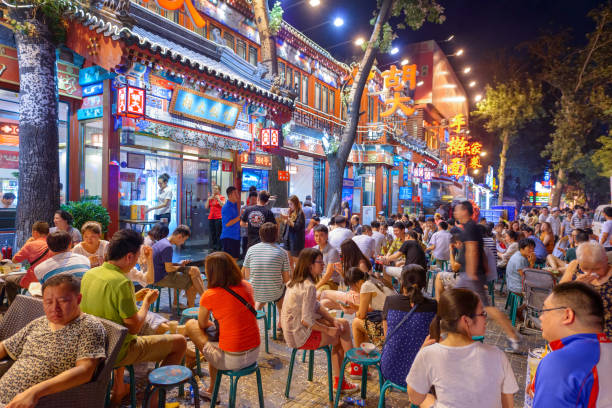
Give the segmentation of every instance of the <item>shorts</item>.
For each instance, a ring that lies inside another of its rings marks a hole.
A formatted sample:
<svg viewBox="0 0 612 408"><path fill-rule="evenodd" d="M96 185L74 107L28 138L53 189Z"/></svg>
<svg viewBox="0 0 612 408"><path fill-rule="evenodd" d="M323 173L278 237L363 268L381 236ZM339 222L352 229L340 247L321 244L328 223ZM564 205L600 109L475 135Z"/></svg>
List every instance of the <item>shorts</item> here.
<svg viewBox="0 0 612 408"><path fill-rule="evenodd" d="M155 286L165 287L179 289L188 289L192 286L192 282L191 278L188 274L180 272L172 272L167 274L164 278L159 281L155 283Z"/></svg>
<svg viewBox="0 0 612 408"><path fill-rule="evenodd" d="M160 214L154 215L154 219L157 220L162 221L160 220L165 219L168 220L164 223L169 224L171 220L171 213L163 213L165 214Z"/></svg>
<svg viewBox="0 0 612 408"><path fill-rule="evenodd" d="M142 362L158 362L164 360L172 351L173 343L175 335L167 335L138 336L129 343L126 354L121 361L115 362L115 367L122 367Z"/></svg>
<svg viewBox="0 0 612 408"><path fill-rule="evenodd" d="M141 329L137 335L142 336L155 335L159 326L164 323L168 323L168 319L167 319L160 315L149 311L145 317L145 321L141 327Z"/></svg>
<svg viewBox="0 0 612 408"><path fill-rule="evenodd" d="M479 297L483 305L483 307L487 307L491 306L485 286L487 284L485 276L480 277L479 276L477 280L473 280L468 277L466 273L461 273L456 283L455 288L463 288L471 290L476 293Z"/></svg>
<svg viewBox="0 0 612 408"><path fill-rule="evenodd" d="M231 256L236 259L239 258L240 254L240 244L241 244L240 240L237 240L229 238L224 238L221 240L223 251L227 253Z"/></svg>
<svg viewBox="0 0 612 408"><path fill-rule="evenodd" d="M306 341L299 349L308 350L315 350L319 348L321 343L322 335L321 331L313 330L312 331L309 337Z"/></svg>
<svg viewBox="0 0 612 408"><path fill-rule="evenodd" d="M450 272L438 272L437 276L440 280L444 288L445 289L449 289L454 288L457 282L459 275L458 273Z"/></svg>
<svg viewBox="0 0 612 408"><path fill-rule="evenodd" d="M201 351L202 354L211 365L219 370L238 370L252 365L257 361L260 350L260 345L254 348L244 352L232 353L234 352L227 352L219 348L218 342L206 342Z"/></svg>
<svg viewBox="0 0 612 408"><path fill-rule="evenodd" d="M385 338L383 325L382 321L380 322L375 322L371 321L366 318L364 322L364 325L369 338L370 342L374 344L379 348L383 347Z"/></svg>

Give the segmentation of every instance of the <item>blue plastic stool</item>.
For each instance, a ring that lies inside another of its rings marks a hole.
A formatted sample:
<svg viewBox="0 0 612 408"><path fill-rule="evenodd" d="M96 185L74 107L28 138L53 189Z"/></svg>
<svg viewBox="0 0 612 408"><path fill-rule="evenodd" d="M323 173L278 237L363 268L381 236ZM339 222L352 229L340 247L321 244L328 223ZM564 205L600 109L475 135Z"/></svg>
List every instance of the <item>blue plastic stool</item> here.
<svg viewBox="0 0 612 408"><path fill-rule="evenodd" d="M385 396L386 392L389 388L393 388L400 391L401 392L405 393L407 392L407 388L399 385L390 381L391 380L386 380L383 385L381 389L380 394L378 406L378 408L385 408ZM410 404L410 408L418 408L418 406L413 404Z"/></svg>
<svg viewBox="0 0 612 408"><path fill-rule="evenodd" d="M199 307L191 307L193 308L188 308L183 310L180 315L180 320L179 324L181 325L185 324L188 320L193 319L197 320L199 315Z"/></svg>
<svg viewBox="0 0 612 408"><path fill-rule="evenodd" d="M374 365L377 369L379 374L379 386L382 393L383 378L380 366L381 353L377 350L372 351L370 354L366 354L361 348L354 348L346 351L339 375L338 390L337 390L334 404L334 408L338 407L344 376L344 372L347 364L351 362L362 366L361 391L361 398L365 401L367 393L367 368Z"/></svg>
<svg viewBox="0 0 612 408"><path fill-rule="evenodd" d="M514 292L510 291L505 305L506 311L510 305L511 306L510 313L511 321L513 326L515 326L518 307L522 304L523 296Z"/></svg>
<svg viewBox="0 0 612 408"><path fill-rule="evenodd" d="M135 373L133 365L129 365L124 367L128 371L129 375L130 387L130 404L131 408L137 408L136 388ZM108 406L110 403L110 396L111 390L113 383L116 379L114 377L114 368L111 375L111 380L109 384L107 389L106 402L105 406ZM114 367L119 368L121 367Z"/></svg>
<svg viewBox="0 0 612 408"><path fill-rule="evenodd" d="M327 356L328 374L329 398L330 403L333 402L332 368L331 359L331 346L324 346L316 350L324 350ZM285 397L289 398L290 389L294 365L296 354L299 349L294 348L292 351L286 387L285 392ZM314 354L315 350L308 350L309 352L308 381L313 381L314 361Z"/></svg>
<svg viewBox="0 0 612 408"><path fill-rule="evenodd" d="M427 288L429 285L430 280L434 282L432 284L431 297L434 298L435 298L435 280L438 273L438 271L433 270L429 269L427 272Z"/></svg>
<svg viewBox="0 0 612 408"><path fill-rule="evenodd" d="M193 388L194 400L195 407L199 408L199 394L198 385L194 378L190 369L180 365L169 365L160 367L153 370L148 377L148 384L145 393L145 398L143 403L143 407L148 407L148 403L151 395L156 388L159 391L158 408L165 408L166 391L178 386L182 386L186 383L190 383Z"/></svg>
<svg viewBox="0 0 612 408"><path fill-rule="evenodd" d="M234 408L236 403L237 384L240 377L255 373L257 383L259 404L260 408L264 408L264 399L262 383L260 370L257 363L240 370L218 370L212 395L211 400L210 408L215 408L218 394L222 375L228 376L230 380L229 408Z"/></svg>

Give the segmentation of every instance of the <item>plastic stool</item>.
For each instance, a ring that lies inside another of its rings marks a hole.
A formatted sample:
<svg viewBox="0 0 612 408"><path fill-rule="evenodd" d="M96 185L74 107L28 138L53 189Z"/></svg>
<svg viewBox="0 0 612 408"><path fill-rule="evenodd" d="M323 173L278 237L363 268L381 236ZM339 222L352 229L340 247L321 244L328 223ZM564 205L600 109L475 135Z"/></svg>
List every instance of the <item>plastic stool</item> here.
<svg viewBox="0 0 612 408"><path fill-rule="evenodd" d="M506 302L505 309L507 310L509 305L511 307L510 314L512 326L515 326L516 318L518 307L522 304L523 296L514 292L510 291Z"/></svg>
<svg viewBox="0 0 612 408"><path fill-rule="evenodd" d="M149 310L159 313L160 303L162 294L162 290L164 287L157 286L153 285L148 285L147 288L156 289L159 291L159 295L155 303L154 310L152 304ZM171 315L172 313L172 288L166 287L168 290L169 300L169 304ZM175 289L175 294L177 301L177 315L181 315L179 308L179 296L180 294L179 289Z"/></svg>
<svg viewBox="0 0 612 408"><path fill-rule="evenodd" d="M361 392L361 398L365 401L367 393L367 367L374 366L377 368L379 375L379 386L382 393L383 378L380 366L381 353L377 350L372 351L370 354L366 354L361 348L354 348L346 351L341 368L339 377L338 388L335 399L334 408L338 407L344 376L345 367L350 362L361 365L362 367Z"/></svg>
<svg viewBox="0 0 612 408"><path fill-rule="evenodd" d="M240 370L218 370L212 395L210 407L215 408L222 375L228 376L230 380L229 408L234 408L236 403L237 384L240 377L256 373L256 378L258 390L259 404L260 408L264 408L264 400L262 383L260 370L257 363Z"/></svg>
<svg viewBox="0 0 612 408"><path fill-rule="evenodd" d="M145 398L143 403L143 407L148 407L149 398L156 388L159 392L158 408L165 408L166 391L175 387L184 385L186 383L190 383L193 388L194 398L194 404L196 408L199 408L199 394L198 385L194 378L190 369L180 365L169 365L154 369L148 376L148 384L145 393Z"/></svg>
<svg viewBox="0 0 612 408"><path fill-rule="evenodd" d="M490 297L491 295L492 302L492 306L495 306L495 280L494 280L487 282L487 284L489 292Z"/></svg>
<svg viewBox="0 0 612 408"><path fill-rule="evenodd" d="M438 273L438 271L429 269L427 272L427 288L429 285L430 280L434 281L432 283L431 297L434 298L435 298L435 280Z"/></svg>
<svg viewBox="0 0 612 408"><path fill-rule="evenodd" d="M324 346L316 350L324 350L327 356L328 374L329 395L329 399L330 403L333 402L333 394L332 375L331 352L331 346ZM295 348L292 351L286 387L285 392L285 397L289 398L290 389L292 377L295 358L296 354L299 349ZM314 359L314 354L315 350L309 350L308 349L309 353L308 381L313 381Z"/></svg>
<svg viewBox="0 0 612 408"><path fill-rule="evenodd" d="M277 311L276 304L273 302L269 302L267 305L268 327L272 326L272 338L277 341ZM269 317L272 316L272 318Z"/></svg>
<svg viewBox="0 0 612 408"><path fill-rule="evenodd" d="M378 406L378 408L385 408L385 395L386 391L390 388L393 388L402 392L405 393L407 392L407 388L399 385L390 381L391 380L386 380L383 385L381 389L380 394ZM418 408L418 406L413 404L410 404L410 408Z"/></svg>
<svg viewBox="0 0 612 408"><path fill-rule="evenodd" d="M181 325L185 324L188 320L193 319L197 320L198 319L199 311L199 307L191 307L193 308L188 308L183 310L180 315L180 320L179 324Z"/></svg>
<svg viewBox="0 0 612 408"><path fill-rule="evenodd" d="M257 312L257 317L256 315L257 320L262 319L263 319L264 323L265 346L265 350L269 355L268 336L268 320L266 314L264 310L260 310L258 311Z"/></svg>
<svg viewBox="0 0 612 408"><path fill-rule="evenodd" d="M129 374L130 388L130 404L131 408L137 408L136 387L135 377L135 373L134 369L132 365L129 365L122 368L126 368ZM111 381L110 381L107 389L106 402L105 406L108 406L110 403L110 397L112 386L115 380L114 375L114 368L111 372ZM119 368L121 367L114 367Z"/></svg>

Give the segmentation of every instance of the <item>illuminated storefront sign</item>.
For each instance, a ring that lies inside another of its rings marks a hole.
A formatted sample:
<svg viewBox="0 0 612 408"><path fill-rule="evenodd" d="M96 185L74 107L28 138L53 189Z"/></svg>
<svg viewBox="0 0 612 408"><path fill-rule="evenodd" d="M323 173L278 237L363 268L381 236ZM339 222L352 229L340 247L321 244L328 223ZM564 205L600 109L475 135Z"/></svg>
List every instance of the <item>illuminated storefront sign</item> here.
<svg viewBox="0 0 612 408"><path fill-rule="evenodd" d="M246 152L240 153L240 164L246 164L257 165L267 167L271 167L271 156L267 155L257 154Z"/></svg>
<svg viewBox="0 0 612 408"><path fill-rule="evenodd" d="M387 117L393 115L399 110L406 116L411 116L414 112L414 106L410 104L411 98L403 93L407 81L410 91L416 88L416 64L411 65L403 65L402 70L398 70L396 66L392 65L390 69L382 73L384 80L384 87L392 96L385 101L385 105L392 105L379 115L382 117Z"/></svg>
<svg viewBox="0 0 612 408"><path fill-rule="evenodd" d="M261 130L261 146L264 148L274 148L279 147L279 130L272 128L265 128Z"/></svg>
<svg viewBox="0 0 612 408"><path fill-rule="evenodd" d="M117 115L133 118L145 117L146 101L146 90L142 88L139 88L128 85L122 87L117 90Z"/></svg>
<svg viewBox="0 0 612 408"><path fill-rule="evenodd" d="M181 86L177 86L173 93L169 111L174 114L186 117L197 121L201 121L230 128L235 128L238 117L242 109L242 105L209 96L203 93L190 90Z"/></svg>

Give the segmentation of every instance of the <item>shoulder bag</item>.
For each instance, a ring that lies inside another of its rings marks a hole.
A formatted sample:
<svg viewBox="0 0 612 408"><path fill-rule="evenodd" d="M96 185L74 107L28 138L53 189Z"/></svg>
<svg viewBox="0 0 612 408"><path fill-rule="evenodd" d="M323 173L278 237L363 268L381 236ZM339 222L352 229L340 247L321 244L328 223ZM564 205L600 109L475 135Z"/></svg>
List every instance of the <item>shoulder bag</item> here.
<svg viewBox="0 0 612 408"><path fill-rule="evenodd" d="M206 333L209 342L219 342L219 322L215 318L214 325L207 328ZM247 307L248 310L257 318L257 312L252 305L237 293L228 287L224 289L236 298Z"/></svg>

